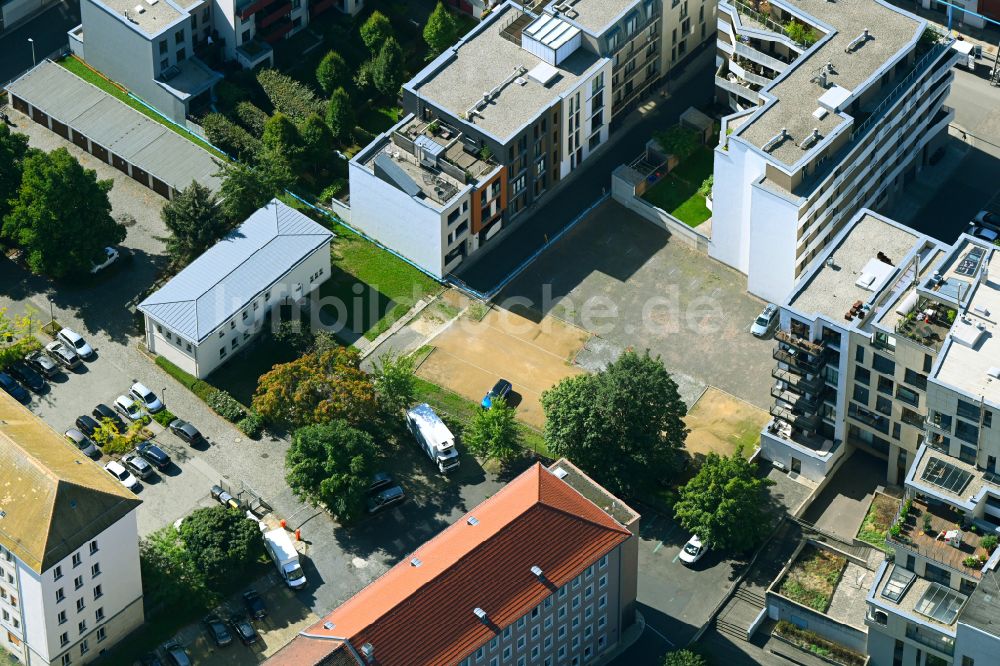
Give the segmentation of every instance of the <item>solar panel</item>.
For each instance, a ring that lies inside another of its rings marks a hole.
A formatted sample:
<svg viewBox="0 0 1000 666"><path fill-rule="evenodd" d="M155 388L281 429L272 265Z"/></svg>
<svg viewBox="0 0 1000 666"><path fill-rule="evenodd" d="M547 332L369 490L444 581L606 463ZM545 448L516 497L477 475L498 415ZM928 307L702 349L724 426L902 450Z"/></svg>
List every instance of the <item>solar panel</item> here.
<svg viewBox="0 0 1000 666"><path fill-rule="evenodd" d="M922 480L958 495L962 493L972 477L972 473L961 469L936 457L931 457L921 477Z"/></svg>
<svg viewBox="0 0 1000 666"><path fill-rule="evenodd" d="M894 565L893 570L882 591L882 596L894 602L898 602L908 589L915 579L916 574L897 565Z"/></svg>
<svg viewBox="0 0 1000 666"><path fill-rule="evenodd" d="M952 624L967 600L966 596L937 583L932 583L916 605L913 610L927 617L947 625Z"/></svg>

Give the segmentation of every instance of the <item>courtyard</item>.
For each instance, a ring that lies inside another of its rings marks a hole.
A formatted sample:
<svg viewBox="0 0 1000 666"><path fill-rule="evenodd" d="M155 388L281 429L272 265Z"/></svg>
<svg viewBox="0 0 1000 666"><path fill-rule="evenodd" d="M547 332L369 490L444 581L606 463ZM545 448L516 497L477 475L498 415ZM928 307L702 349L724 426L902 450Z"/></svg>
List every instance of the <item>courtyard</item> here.
<svg viewBox="0 0 1000 666"><path fill-rule="evenodd" d="M722 456L728 456L740 449L745 457L751 456L759 443L760 432L770 418L767 411L710 386L691 408L684 420L690 431L685 441L684 449L697 462L712 452Z"/></svg>

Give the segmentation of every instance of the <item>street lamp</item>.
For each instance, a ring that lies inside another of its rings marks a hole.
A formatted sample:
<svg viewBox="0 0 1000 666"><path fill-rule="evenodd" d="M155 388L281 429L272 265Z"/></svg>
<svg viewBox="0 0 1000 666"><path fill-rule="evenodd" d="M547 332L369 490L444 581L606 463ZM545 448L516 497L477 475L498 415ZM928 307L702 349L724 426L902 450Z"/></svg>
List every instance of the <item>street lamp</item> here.
<svg viewBox="0 0 1000 666"><path fill-rule="evenodd" d="M161 392L162 400L164 407L166 406L166 400L165 396L166 392L166 387L163 387Z"/></svg>
<svg viewBox="0 0 1000 666"><path fill-rule="evenodd" d="M31 45L32 56L33 66L37 65L35 53L34 39L29 37L27 40Z"/></svg>

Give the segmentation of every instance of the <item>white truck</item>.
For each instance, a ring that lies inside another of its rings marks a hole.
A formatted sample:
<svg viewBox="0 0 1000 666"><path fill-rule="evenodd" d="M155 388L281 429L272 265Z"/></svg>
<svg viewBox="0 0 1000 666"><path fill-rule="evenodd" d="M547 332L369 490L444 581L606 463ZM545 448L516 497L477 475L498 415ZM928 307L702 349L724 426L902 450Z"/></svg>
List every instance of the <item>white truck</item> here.
<svg viewBox="0 0 1000 666"><path fill-rule="evenodd" d="M429 457L438 467L442 474L458 467L459 463L459 456L455 443L454 436L445 424L427 403L423 403L414 407L407 412L407 426Z"/></svg>
<svg viewBox="0 0 1000 666"><path fill-rule="evenodd" d="M293 543L285 529L279 527L263 533L265 546L277 569L288 586L294 589L299 589L306 585L306 578L299 562L299 557Z"/></svg>
<svg viewBox="0 0 1000 666"><path fill-rule="evenodd" d="M960 54L960 59L957 64L964 67L970 71L975 71L978 51L972 43L965 41L956 41L951 47Z"/></svg>

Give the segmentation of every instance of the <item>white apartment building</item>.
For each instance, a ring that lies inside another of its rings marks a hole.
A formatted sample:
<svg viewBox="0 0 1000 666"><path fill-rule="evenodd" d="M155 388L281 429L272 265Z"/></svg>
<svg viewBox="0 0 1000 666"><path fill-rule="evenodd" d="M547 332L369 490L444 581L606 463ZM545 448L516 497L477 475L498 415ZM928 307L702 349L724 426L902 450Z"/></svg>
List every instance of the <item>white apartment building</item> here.
<svg viewBox="0 0 1000 666"><path fill-rule="evenodd" d="M5 392L0 392L0 482L5 487L0 502L0 647L28 666L86 664L144 622L136 512L140 500Z"/></svg>
<svg viewBox="0 0 1000 666"><path fill-rule="evenodd" d="M261 331L274 309L283 304L301 302L330 277L332 232L274 198L141 303L137 309L145 315L145 342L150 352L163 356L190 374L203 378L235 355Z"/></svg>
<svg viewBox="0 0 1000 666"><path fill-rule="evenodd" d="M949 46L954 41L928 30L928 22L882 0L771 0L764 15L741 0L721 0L719 8L716 86L718 99L737 111L723 119L719 144L715 150L711 256L747 275L749 292L779 304L861 208L883 208L927 163L954 112L942 104L950 89L957 52ZM793 21L811 36L799 44L790 39L786 26Z"/></svg>

